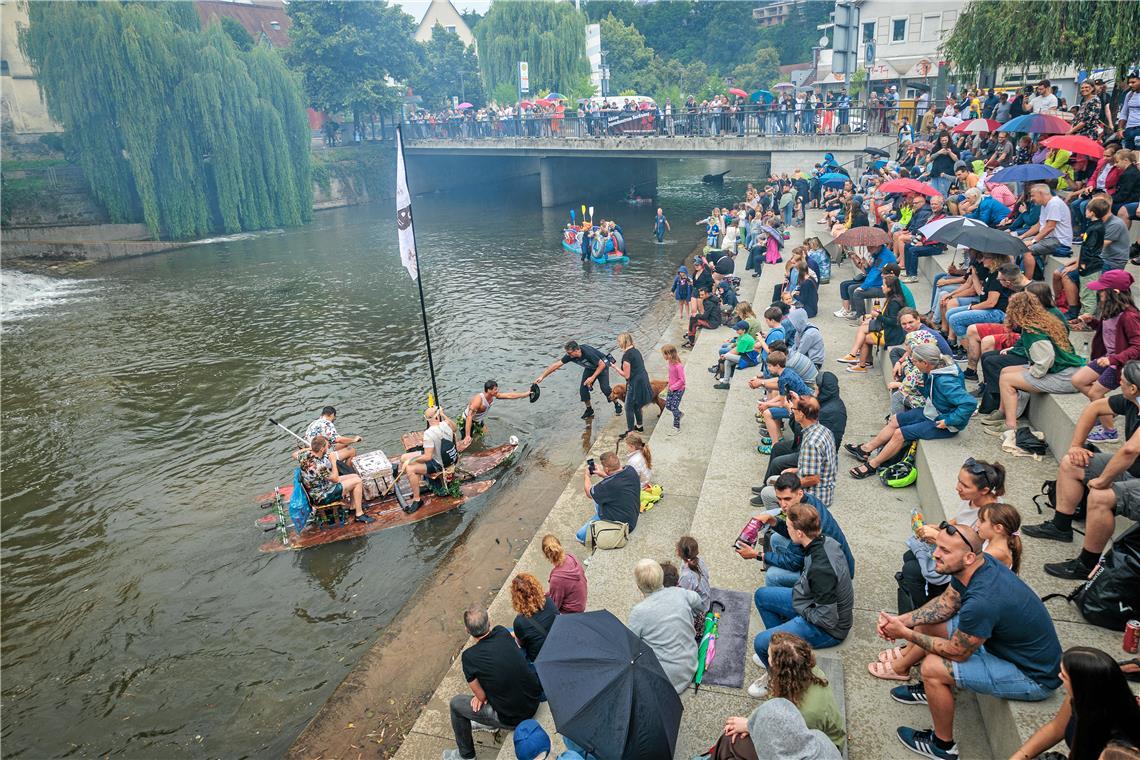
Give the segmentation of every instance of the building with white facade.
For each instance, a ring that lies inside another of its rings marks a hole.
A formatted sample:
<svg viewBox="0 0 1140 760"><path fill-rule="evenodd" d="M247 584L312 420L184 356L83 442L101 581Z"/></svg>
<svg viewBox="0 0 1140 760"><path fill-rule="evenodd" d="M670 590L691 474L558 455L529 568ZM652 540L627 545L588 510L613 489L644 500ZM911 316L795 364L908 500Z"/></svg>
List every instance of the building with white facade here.
<svg viewBox="0 0 1140 760"><path fill-rule="evenodd" d="M601 32L600 24L588 24L586 28L586 43L585 48L586 56L590 66L590 77L596 93L600 93L603 73L602 59Z"/></svg>

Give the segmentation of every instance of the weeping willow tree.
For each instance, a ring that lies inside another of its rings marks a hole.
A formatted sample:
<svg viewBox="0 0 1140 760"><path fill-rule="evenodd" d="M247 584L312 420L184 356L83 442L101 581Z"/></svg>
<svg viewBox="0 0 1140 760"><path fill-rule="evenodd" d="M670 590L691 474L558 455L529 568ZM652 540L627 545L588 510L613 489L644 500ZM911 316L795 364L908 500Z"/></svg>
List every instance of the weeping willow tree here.
<svg viewBox="0 0 1140 760"><path fill-rule="evenodd" d="M530 92L560 89L565 95L590 72L585 56L585 16L570 3L557 0L543 0L535 2L495 2L476 27L474 33L478 43L480 65L486 92L494 92L499 85L517 86L517 62L527 61L529 65Z"/></svg>
<svg viewBox="0 0 1140 760"><path fill-rule="evenodd" d="M242 53L218 23L202 31L191 3L29 2L29 26L20 30L20 44L33 66L50 115L66 129L66 137L96 197L115 222L143 221L153 235L179 239L302 223L312 216L308 121L299 85L275 52L260 46Z"/></svg>
<svg viewBox="0 0 1140 760"><path fill-rule="evenodd" d="M1140 3L1091 0L1030 0L1026 2L1010 3L1003 0L975 0L966 7L943 46L943 51L959 72L970 74L1003 66L1015 67L1075 65L1081 67L1116 66L1119 73L1140 60Z"/></svg>

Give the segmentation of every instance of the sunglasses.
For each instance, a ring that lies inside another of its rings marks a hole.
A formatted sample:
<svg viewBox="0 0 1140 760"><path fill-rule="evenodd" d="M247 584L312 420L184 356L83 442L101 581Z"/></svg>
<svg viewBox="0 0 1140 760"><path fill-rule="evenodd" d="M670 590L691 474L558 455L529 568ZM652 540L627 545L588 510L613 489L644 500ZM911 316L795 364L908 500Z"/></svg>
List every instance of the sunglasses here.
<svg viewBox="0 0 1140 760"><path fill-rule="evenodd" d="M992 483L992 479L994 472L992 466L979 462L974 457L969 457L964 462L962 467L972 474L982 477L986 486L990 487Z"/></svg>
<svg viewBox="0 0 1140 760"><path fill-rule="evenodd" d="M967 546L971 552L978 553L979 551L967 537L964 532L961 531L953 524L944 521L939 524L939 529L945 531L952 536L955 535L959 536Z"/></svg>

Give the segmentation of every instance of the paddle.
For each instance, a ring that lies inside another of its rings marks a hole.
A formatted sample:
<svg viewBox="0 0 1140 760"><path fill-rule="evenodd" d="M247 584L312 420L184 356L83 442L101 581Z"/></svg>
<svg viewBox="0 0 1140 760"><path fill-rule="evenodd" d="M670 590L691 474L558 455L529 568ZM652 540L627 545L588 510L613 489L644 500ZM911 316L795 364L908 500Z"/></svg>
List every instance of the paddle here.
<svg viewBox="0 0 1140 760"><path fill-rule="evenodd" d="M271 417L268 418L269 423L278 427L299 441L305 446L309 446L309 442L286 427Z"/></svg>

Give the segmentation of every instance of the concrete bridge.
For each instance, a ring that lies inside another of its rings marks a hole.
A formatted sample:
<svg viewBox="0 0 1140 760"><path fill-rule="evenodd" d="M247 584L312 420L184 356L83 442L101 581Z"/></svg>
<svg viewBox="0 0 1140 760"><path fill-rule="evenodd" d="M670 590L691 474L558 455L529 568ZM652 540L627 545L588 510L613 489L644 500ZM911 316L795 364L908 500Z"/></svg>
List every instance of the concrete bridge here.
<svg viewBox="0 0 1140 760"><path fill-rule="evenodd" d="M424 138L408 142L406 149L415 194L538 175L543 207L559 206L580 197L584 190L600 193L618 193L635 184L641 192L656 185L658 160L684 158L748 158L768 163L770 173L790 172L798 168L808 171L829 151L840 163L857 162L868 157L861 150L866 147L882 148L893 154L895 143L889 135L860 133L852 134L765 136L702 136L516 137L457 139Z"/></svg>

